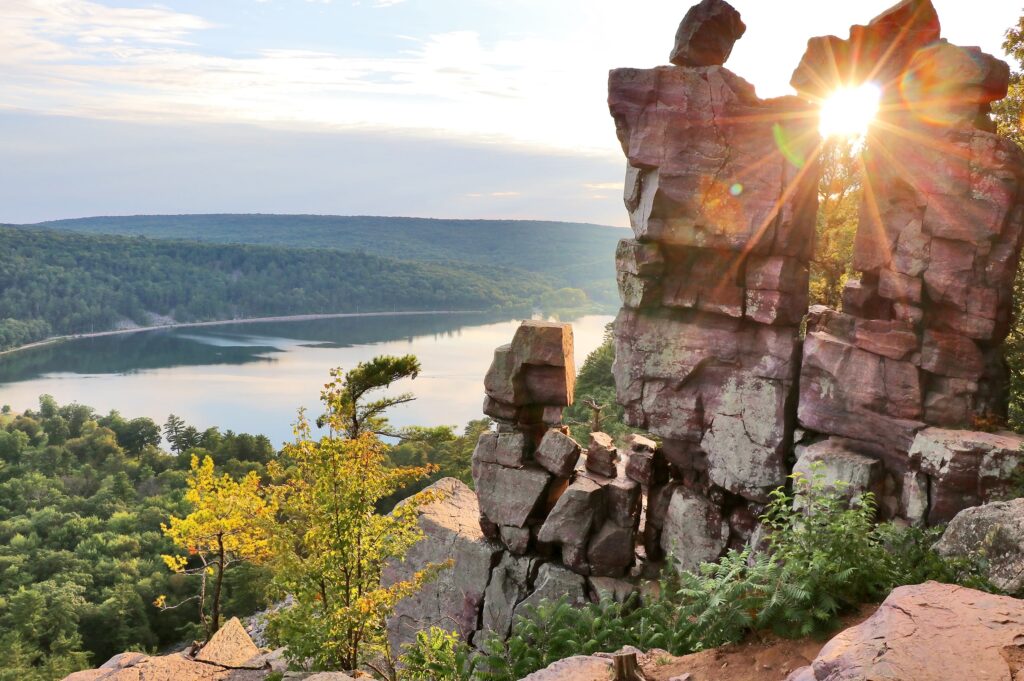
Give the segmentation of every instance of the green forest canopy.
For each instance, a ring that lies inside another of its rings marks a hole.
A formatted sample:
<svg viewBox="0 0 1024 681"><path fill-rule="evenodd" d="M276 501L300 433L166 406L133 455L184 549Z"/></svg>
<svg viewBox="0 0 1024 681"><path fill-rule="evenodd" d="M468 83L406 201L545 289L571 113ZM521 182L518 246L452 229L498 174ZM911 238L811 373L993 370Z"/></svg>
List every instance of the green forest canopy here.
<svg viewBox="0 0 1024 681"><path fill-rule="evenodd" d="M82 218L41 223L36 226L86 233L149 237L159 239L183 239L208 242L324 248L413 261L449 263L453 261L536 272L550 277L558 286L583 289L595 302L618 305L614 281L614 252L618 240L629 234L626 230L584 223L518 220L466 220L395 217L248 214L217 214L213 215L162 215Z"/></svg>
<svg viewBox="0 0 1024 681"><path fill-rule="evenodd" d="M91 235L42 229L0 227L0 291L0 350L49 336L108 330L127 320L145 326L155 314L180 322L317 313L338 313L367 311L482 310L528 310L534 307L581 307L589 304L583 291L561 287L556 279L542 274L488 264L420 262L326 249L216 244L131 237Z"/></svg>
<svg viewBox="0 0 1024 681"><path fill-rule="evenodd" d="M200 636L194 606L160 611L153 601L162 594L172 603L187 599L195 585L187 577L169 572L160 555L176 552L160 528L170 515L186 516L190 509L184 495L191 456L210 456L220 472L239 479L251 471L264 478L267 464L278 456L268 438L209 429L202 432L173 418L184 437L171 437L173 454L160 449L161 427L148 418L125 418L115 411L102 417L83 404L60 405L45 395L38 408L18 415L5 407L0 410L0 680L51 681L78 669L100 664L124 650L156 650ZM437 473L389 499L381 511L440 477L454 475L468 482L470 456L479 434L491 424L485 419L471 422L460 436L447 426L416 430L417 437L390 450L389 459L395 465L438 464ZM268 570L246 564L226 573L225 616L248 615L267 605Z"/></svg>

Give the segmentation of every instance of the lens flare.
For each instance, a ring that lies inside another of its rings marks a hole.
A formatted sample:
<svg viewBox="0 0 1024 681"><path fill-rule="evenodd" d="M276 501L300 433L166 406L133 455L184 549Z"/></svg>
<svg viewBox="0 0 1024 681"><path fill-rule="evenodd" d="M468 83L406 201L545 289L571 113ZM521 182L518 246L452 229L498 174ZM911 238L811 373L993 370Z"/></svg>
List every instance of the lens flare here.
<svg viewBox="0 0 1024 681"><path fill-rule="evenodd" d="M881 89L873 83L865 83L859 86L840 88L824 101L821 108L819 129L823 137L863 137L878 113L881 96Z"/></svg>

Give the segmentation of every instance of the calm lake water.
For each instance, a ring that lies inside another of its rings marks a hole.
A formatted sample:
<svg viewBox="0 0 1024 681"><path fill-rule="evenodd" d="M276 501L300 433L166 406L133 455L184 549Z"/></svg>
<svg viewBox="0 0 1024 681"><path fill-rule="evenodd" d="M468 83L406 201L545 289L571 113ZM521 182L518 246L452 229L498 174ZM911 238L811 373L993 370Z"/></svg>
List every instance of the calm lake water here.
<svg viewBox="0 0 1024 681"><path fill-rule="evenodd" d="M393 385L393 392L413 391L419 399L395 409L391 420L398 425L465 425L469 420L482 417L483 380L495 347L509 342L519 322L482 315L419 315L222 325L213 327L153 331L70 341L0 357L0 402L18 410L37 406L39 395L50 394L61 404L75 402L89 405L102 414L114 408L127 417L148 416L162 424L172 412L201 430L210 427L266 435L277 445L291 438L297 408L306 407L312 417L320 413L319 393L332 367L349 367L380 354L417 354L424 370L418 378ZM595 315L573 320L577 366L600 343L604 328L612 317Z"/></svg>

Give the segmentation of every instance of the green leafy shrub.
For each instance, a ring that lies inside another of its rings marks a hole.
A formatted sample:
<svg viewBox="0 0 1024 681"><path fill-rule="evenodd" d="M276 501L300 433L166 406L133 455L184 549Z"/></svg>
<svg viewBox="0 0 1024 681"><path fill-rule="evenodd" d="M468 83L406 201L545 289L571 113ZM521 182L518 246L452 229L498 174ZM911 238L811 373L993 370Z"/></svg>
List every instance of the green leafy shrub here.
<svg viewBox="0 0 1024 681"><path fill-rule="evenodd" d="M987 578L988 568L987 557L983 551L968 557L945 558L932 549L945 531L945 525L928 528L902 527L893 523L879 525L877 532L886 548L894 586L906 584L916 584L931 580L946 583L952 583L992 593L1000 592Z"/></svg>
<svg viewBox="0 0 1024 681"><path fill-rule="evenodd" d="M476 672L477 678L489 681L515 681L558 660L575 655L586 655L603 651L616 650L625 645L644 640L642 610L636 607L635 602L624 604L606 600L580 608L573 607L564 598L557 601L542 601L536 606L524 606L522 615L517 616L510 636L506 641L494 633L485 639Z"/></svg>
<svg viewBox="0 0 1024 681"><path fill-rule="evenodd" d="M843 484L827 484L820 469L814 469L810 479L798 474L792 477L792 492L775 490L762 521L769 531L765 550L729 551L718 563L704 563L695 571L664 574L658 596L647 598L642 606L634 600L623 604L606 601L576 609L564 601L543 602L516 618L508 641L493 634L485 640L477 677L494 681L513 681L567 656L614 651L628 644L643 649L662 648L677 656L738 641L751 630L770 630L789 638L831 631L841 613L863 603L878 601L896 586L933 579L977 587L982 584L980 567L965 561L947 561L931 549L941 531L899 527L893 524L875 525L876 506L871 493L848 499Z"/></svg>
<svg viewBox="0 0 1024 681"><path fill-rule="evenodd" d="M826 484L820 467L815 467L810 479L800 474L791 475L793 486L792 496L781 490L773 491L768 509L761 520L769 528L768 549L777 570L775 587L764 607L760 625L785 636L803 636L831 628L842 610L883 597L893 586L891 566L875 526L876 507L873 495L867 492L847 501L844 483Z"/></svg>
<svg viewBox="0 0 1024 681"><path fill-rule="evenodd" d="M405 646L401 659L401 681L468 681L473 678L474 661L471 657L468 645L463 642L456 633L447 631L439 627L432 627L428 630L418 632L414 642Z"/></svg>

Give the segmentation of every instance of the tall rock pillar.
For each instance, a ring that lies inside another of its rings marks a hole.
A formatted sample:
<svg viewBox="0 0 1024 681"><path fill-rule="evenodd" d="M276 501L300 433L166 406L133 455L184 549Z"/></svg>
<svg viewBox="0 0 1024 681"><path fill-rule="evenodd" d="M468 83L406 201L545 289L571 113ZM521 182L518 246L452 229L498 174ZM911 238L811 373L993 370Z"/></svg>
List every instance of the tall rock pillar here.
<svg viewBox="0 0 1024 681"><path fill-rule="evenodd" d="M669 65L650 69L616 68L609 77L609 105L627 163L624 199L635 238L620 242L617 255L618 280L623 306L615 324L617 394L631 424L661 437L675 477L729 521L734 534L749 526L752 508L767 501L769 491L785 483L788 470L786 459L793 435L799 365L799 327L808 302L808 265L813 248L819 174L815 154L819 139L815 112L799 98L759 99L752 85L722 66L745 27L736 11L723 0L705 0L690 10L680 27Z"/></svg>
<svg viewBox="0 0 1024 681"><path fill-rule="evenodd" d="M867 136L863 153L864 189L853 263L860 276L844 290L843 311L816 310L808 324L801 379L799 419L814 439L827 434L846 451L879 459L891 478L882 508L889 513L917 520L943 521L959 507L981 502L983 457L979 454L922 455L951 438L926 427L969 429L1005 416L1006 374L1000 349L1010 325L1013 286L1024 223L1024 156L1011 141L997 135L989 116L991 103L1007 95L1008 65L975 48L955 46L940 38L940 21L930 0L904 0L863 26L853 26L847 39L830 36L812 39L791 83L809 101L821 99L836 87L873 83L881 90L881 109Z"/></svg>

